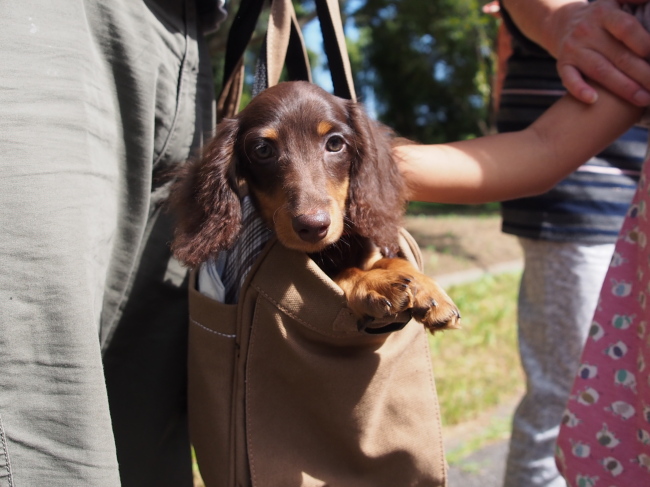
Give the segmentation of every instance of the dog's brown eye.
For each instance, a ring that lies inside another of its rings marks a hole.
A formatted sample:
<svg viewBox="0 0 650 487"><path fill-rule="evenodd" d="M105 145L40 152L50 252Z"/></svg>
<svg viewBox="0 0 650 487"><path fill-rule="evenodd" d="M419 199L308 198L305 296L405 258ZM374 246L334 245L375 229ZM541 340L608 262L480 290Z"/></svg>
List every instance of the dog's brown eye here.
<svg viewBox="0 0 650 487"><path fill-rule="evenodd" d="M273 148L270 144L266 142L262 142L256 146L253 150L255 156L259 159L263 160L272 157L274 153Z"/></svg>
<svg viewBox="0 0 650 487"><path fill-rule="evenodd" d="M338 152L342 150L345 144L343 138L335 135L335 136L330 137L327 141L326 145L326 149L331 152Z"/></svg>

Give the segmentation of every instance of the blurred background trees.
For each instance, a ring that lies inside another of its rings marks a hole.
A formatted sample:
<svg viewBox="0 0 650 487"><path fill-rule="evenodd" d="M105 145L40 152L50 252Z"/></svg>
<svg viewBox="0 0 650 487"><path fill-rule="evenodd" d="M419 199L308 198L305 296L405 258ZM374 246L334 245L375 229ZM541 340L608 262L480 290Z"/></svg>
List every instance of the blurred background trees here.
<svg viewBox="0 0 650 487"><path fill-rule="evenodd" d="M349 13L359 32L358 44L349 50L354 54L356 83L362 95L371 94L375 100L378 118L392 127L401 135L429 143L463 139L486 133L489 125L491 85L494 62L493 55L493 41L496 37L496 21L481 11L482 2L475 0L362 0L360 7Z"/></svg>
<svg viewBox="0 0 650 487"><path fill-rule="evenodd" d="M378 119L395 129L400 135L425 143L431 143L471 138L491 131L492 109L490 101L495 62L496 19L480 11L485 1L471 0L340 0L348 45L358 96ZM293 0L306 33L319 32L312 0ZM228 23L211 40L211 50L215 63L216 85L221 83L221 67ZM313 66L317 73L327 61L310 33L307 39ZM264 17L259 23L255 44L260 44L267 23ZM257 47L250 49L248 66L253 66ZM229 1L231 16L236 12L238 1ZM315 82L325 85L319 75Z"/></svg>

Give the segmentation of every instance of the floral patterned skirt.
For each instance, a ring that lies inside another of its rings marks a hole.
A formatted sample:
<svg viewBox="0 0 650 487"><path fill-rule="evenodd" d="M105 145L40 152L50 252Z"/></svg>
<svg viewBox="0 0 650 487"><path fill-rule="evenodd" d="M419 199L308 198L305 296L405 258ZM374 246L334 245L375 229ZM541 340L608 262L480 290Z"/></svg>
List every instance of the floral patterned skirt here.
<svg viewBox="0 0 650 487"><path fill-rule="evenodd" d="M646 160L637 191L621 231L601 295L562 422L556 450L556 462L570 487L637 487L650 486L650 377L648 368L650 359L649 307L650 287L650 247L647 242L650 229L648 212L650 165Z"/></svg>

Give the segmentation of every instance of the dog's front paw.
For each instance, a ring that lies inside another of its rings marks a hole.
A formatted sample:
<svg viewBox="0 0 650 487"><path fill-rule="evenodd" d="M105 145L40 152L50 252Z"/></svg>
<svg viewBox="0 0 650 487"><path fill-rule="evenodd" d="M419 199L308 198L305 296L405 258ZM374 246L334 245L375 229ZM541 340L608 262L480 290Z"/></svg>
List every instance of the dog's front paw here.
<svg viewBox="0 0 650 487"><path fill-rule="evenodd" d="M417 289L415 293L413 309L413 317L424 325L429 331L434 332L446 329L459 329L461 316L458 309L451 299L441 287L434 281L427 276L421 274L416 282Z"/></svg>
<svg viewBox="0 0 650 487"><path fill-rule="evenodd" d="M451 299L434 280L416 270L410 263L402 259L380 259L372 269L366 271L356 268L348 268L338 275L335 280L344 291L351 311L362 323L374 319L382 319L397 315L403 311L410 310L412 316L432 333L439 330L460 328L460 312Z"/></svg>
<svg viewBox="0 0 650 487"><path fill-rule="evenodd" d="M412 306L412 316L426 327L429 331L433 332L445 329L460 329L460 312L451 299L441 287L431 278L415 269L407 260L395 258L386 258L378 261L372 270L385 269L397 273L406 273L412 276L409 282L409 291L413 297Z"/></svg>
<svg viewBox="0 0 650 487"><path fill-rule="evenodd" d="M363 319L372 318L380 319L395 315L414 306L414 298L411 285L414 278L411 274L383 269L373 269L359 275L354 285L347 294L348 306L356 316Z"/></svg>

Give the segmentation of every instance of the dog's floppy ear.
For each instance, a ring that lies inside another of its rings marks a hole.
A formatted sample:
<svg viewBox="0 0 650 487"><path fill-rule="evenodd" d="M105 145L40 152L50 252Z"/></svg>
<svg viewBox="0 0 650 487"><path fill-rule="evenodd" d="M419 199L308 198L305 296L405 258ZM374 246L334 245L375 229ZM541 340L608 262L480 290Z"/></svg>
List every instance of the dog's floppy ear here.
<svg viewBox="0 0 650 487"><path fill-rule="evenodd" d="M361 106L353 102L349 102L349 112L350 122L356 134L356 152L351 171L350 190L348 212L353 225L358 233L374 242L378 246L397 252L397 238L406 202L404 181L392 155L392 145L393 133L389 128L370 119Z"/></svg>
<svg viewBox="0 0 650 487"><path fill-rule="evenodd" d="M170 200L171 206L177 217L177 225L172 246L173 253L181 262L191 267L195 267L220 251L232 246L241 228L241 209L235 178L235 142L238 130L238 121L234 119L226 119L219 124L216 135L204 148L199 159L187 163L180 169L171 191Z"/></svg>

